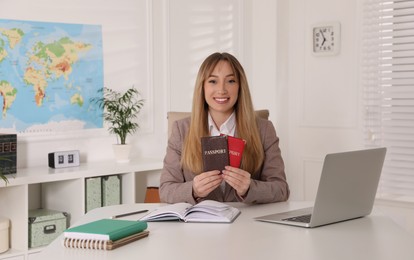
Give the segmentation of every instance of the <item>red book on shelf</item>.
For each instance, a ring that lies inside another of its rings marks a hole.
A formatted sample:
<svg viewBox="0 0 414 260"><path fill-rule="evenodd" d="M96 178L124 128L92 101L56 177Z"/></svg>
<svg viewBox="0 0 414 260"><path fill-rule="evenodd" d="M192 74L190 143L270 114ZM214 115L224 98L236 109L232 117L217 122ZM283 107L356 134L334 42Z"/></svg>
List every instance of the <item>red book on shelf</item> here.
<svg viewBox="0 0 414 260"><path fill-rule="evenodd" d="M241 163L243 151L245 146L246 141L240 138L235 137L231 136L227 136L228 144L229 156L229 160L230 166L236 167L239 168Z"/></svg>

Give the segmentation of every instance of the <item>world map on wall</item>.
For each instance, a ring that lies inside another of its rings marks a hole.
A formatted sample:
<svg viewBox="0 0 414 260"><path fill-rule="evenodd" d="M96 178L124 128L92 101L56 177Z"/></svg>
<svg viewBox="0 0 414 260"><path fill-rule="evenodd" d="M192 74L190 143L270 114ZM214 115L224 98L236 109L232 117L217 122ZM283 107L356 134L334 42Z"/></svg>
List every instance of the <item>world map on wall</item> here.
<svg viewBox="0 0 414 260"><path fill-rule="evenodd" d="M60 131L74 130L103 127L102 112L95 104L88 102L93 97L97 97L99 89L103 87L103 65L102 32L100 25L71 24L29 21L7 20L0 19L0 94L2 99L0 121L0 131L24 133Z"/></svg>

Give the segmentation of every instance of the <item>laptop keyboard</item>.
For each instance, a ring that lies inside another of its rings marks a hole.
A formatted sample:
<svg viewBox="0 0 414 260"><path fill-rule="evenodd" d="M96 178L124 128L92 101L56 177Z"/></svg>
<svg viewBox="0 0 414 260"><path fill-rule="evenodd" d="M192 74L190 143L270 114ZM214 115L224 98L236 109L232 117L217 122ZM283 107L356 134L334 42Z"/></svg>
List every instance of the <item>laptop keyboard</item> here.
<svg viewBox="0 0 414 260"><path fill-rule="evenodd" d="M289 221L305 223L310 223L311 215L312 214L307 214L305 215L304 215L283 219L283 221Z"/></svg>

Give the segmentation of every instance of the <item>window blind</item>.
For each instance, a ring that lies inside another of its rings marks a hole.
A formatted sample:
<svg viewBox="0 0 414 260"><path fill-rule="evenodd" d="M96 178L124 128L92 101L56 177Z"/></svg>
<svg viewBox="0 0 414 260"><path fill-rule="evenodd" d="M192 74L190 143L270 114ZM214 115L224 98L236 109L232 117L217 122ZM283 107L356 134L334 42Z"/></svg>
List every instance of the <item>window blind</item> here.
<svg viewBox="0 0 414 260"><path fill-rule="evenodd" d="M388 148L379 187L377 197L386 199L414 202L414 0L389 1L385 0L365 0L363 7L362 58L362 74L363 96L365 107L364 129L365 133L365 143L367 147L373 147L384 146Z"/></svg>

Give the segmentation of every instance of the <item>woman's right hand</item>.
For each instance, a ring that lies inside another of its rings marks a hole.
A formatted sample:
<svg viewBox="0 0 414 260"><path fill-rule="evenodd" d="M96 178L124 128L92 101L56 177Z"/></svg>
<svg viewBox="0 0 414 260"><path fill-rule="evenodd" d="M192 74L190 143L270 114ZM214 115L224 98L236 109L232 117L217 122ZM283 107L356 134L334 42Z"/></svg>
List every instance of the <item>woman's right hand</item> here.
<svg viewBox="0 0 414 260"><path fill-rule="evenodd" d="M219 170L214 170L212 171L204 172L194 177L193 182L193 194L194 198L203 198L207 196L208 194L219 186L223 180L222 175L221 175Z"/></svg>

